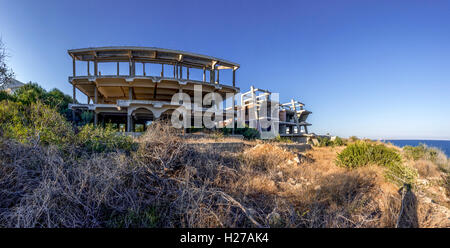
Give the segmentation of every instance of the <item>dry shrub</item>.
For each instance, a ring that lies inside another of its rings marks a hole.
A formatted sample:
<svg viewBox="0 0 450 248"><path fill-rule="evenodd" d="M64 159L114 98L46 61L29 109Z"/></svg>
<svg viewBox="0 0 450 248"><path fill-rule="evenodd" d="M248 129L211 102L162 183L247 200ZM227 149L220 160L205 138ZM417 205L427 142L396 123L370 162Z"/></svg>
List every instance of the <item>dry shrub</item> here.
<svg viewBox="0 0 450 248"><path fill-rule="evenodd" d="M272 144L259 144L240 153L223 152L210 146L189 146L179 134L163 123L154 123L140 139L138 151L129 153L116 152L85 154L83 150L69 149L63 152L51 146L25 145L10 141L0 141L0 226L13 227L396 227L401 205L401 196L394 185L385 181L382 167L368 166L349 171L334 165L336 154L344 148L315 148L299 159L297 154ZM407 205L408 213L416 209L419 226L445 226L437 217L436 210L417 201L418 205Z"/></svg>
<svg viewBox="0 0 450 248"><path fill-rule="evenodd" d="M302 215L300 222L302 227L376 227L381 217L382 210L375 198L375 194L379 193L376 183L378 175L375 171L367 169L361 169L345 173L330 174L319 179L316 184L320 186L311 187L307 189L299 204Z"/></svg>
<svg viewBox="0 0 450 248"><path fill-rule="evenodd" d="M238 160L230 154L225 156L219 151L198 147L188 147L182 137L167 124L162 122L151 124L149 129L140 140L140 146L134 158L135 162L148 173L148 181L153 182L150 189L153 202L157 203L158 210L164 218L160 222L160 226L169 227L194 227L241 226L248 219L235 205L234 199L223 191L225 185L232 185L232 181L238 177L237 170Z"/></svg>
<svg viewBox="0 0 450 248"><path fill-rule="evenodd" d="M422 159L419 160L411 162L412 166L417 169L418 172L420 176L424 178L439 177L441 174L437 165L432 162L428 160Z"/></svg>
<svg viewBox="0 0 450 248"><path fill-rule="evenodd" d="M174 169L180 165L180 160L184 154L186 147L184 142L177 134L177 130L168 123L164 121L158 121L153 123L143 136L140 137L140 144L137 152L138 160L142 161L146 164L154 166L154 170L162 171Z"/></svg>
<svg viewBox="0 0 450 248"><path fill-rule="evenodd" d="M259 144L254 147L245 151L243 155L244 161L244 166L248 166L255 170L262 171L264 172L276 169L281 166L286 165L290 160L292 164L297 157L298 161L298 157L285 149L275 145L269 144Z"/></svg>
<svg viewBox="0 0 450 248"><path fill-rule="evenodd" d="M267 226L278 227L375 227L380 226L380 219L393 219L384 216L383 202L380 195L387 195L391 189L390 184L386 183L382 175L382 169L375 167L368 167L350 171L334 166L334 160L338 149L318 148L306 153L309 158L301 161L311 161L300 163L296 154L268 144L262 144L245 151L243 157L242 173L237 183L242 190L242 196L238 197L243 200L250 196L252 201L244 201L246 206L257 210L258 221Z"/></svg>
<svg viewBox="0 0 450 248"><path fill-rule="evenodd" d="M110 215L125 212L131 209L136 210L145 205L144 198L138 196L143 192L138 190L138 178L139 171L130 164L125 156L119 153L101 154L95 154L90 157L77 158L72 156L64 157L61 152L53 147L30 146L9 141L2 141L0 154L1 162L0 182L2 190L0 195L1 199L0 226L15 227L99 227L104 226Z"/></svg>

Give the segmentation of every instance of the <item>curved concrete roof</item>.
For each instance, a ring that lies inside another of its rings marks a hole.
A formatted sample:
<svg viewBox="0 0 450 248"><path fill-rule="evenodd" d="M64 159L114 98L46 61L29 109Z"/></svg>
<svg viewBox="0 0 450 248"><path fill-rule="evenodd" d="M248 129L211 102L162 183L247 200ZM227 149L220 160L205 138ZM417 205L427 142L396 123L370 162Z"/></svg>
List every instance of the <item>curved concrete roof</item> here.
<svg viewBox="0 0 450 248"><path fill-rule="evenodd" d="M230 61L209 56L184 51L167 49L152 47L122 46L111 46L109 47L93 47L68 50L69 55L77 60L86 61L110 62L121 61L128 61L132 59L139 62L150 62L171 64L175 63L182 64L189 66L201 68L205 67L210 69L214 66L217 69L238 69L241 65Z"/></svg>

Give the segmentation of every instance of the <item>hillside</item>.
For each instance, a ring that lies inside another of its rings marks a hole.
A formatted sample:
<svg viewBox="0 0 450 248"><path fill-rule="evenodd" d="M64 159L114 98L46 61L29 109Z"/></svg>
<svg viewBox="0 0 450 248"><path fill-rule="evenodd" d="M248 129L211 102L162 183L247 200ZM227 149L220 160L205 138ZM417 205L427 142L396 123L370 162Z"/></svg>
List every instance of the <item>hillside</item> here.
<svg viewBox="0 0 450 248"><path fill-rule="evenodd" d="M403 149L370 141L344 140L337 142L321 142L322 147L315 147L305 152L282 148L283 140L264 142L257 140L242 141L215 134L206 140L186 138L163 123L154 123L146 133L137 139L116 135L112 129L95 128L91 125L73 128L54 110L40 103L24 106L9 102L1 102L0 110L0 226L5 227L314 227L449 227L449 160L437 150L425 147ZM239 149L217 149L207 143L242 143Z"/></svg>

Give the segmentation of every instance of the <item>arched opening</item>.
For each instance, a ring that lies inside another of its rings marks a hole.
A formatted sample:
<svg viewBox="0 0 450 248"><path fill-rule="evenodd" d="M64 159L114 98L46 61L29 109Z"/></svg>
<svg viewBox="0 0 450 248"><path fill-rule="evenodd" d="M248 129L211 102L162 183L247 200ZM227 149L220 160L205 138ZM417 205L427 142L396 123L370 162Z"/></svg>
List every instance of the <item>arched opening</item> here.
<svg viewBox="0 0 450 248"><path fill-rule="evenodd" d="M155 119L152 111L149 110L145 108L139 108L135 110L134 110L132 114L132 131L135 132L145 132L147 129Z"/></svg>

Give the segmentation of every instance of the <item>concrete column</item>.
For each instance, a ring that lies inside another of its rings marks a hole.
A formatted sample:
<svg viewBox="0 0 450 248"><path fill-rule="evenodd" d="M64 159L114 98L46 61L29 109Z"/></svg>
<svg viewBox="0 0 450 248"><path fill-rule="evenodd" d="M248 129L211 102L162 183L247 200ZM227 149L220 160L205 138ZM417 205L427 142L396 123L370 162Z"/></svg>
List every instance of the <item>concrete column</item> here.
<svg viewBox="0 0 450 248"><path fill-rule="evenodd" d="M215 83L215 69L214 68L210 70L210 83Z"/></svg>
<svg viewBox="0 0 450 248"><path fill-rule="evenodd" d="M232 122L233 124L232 129L233 127L232 131L233 136L235 132L235 113L234 115L235 107L235 93L233 93L232 109L233 113L233 117ZM232 82L233 87L235 87L236 71L237 70L233 69L233 73Z"/></svg>
<svg viewBox="0 0 450 248"><path fill-rule="evenodd" d="M94 63L94 75L97 76L98 76L98 65L97 58L95 58Z"/></svg>
<svg viewBox="0 0 450 248"><path fill-rule="evenodd" d="M161 73L161 77L164 77L164 64L160 64L162 65Z"/></svg>
<svg viewBox="0 0 450 248"><path fill-rule="evenodd" d="M120 70L119 66L119 62L117 62L117 76L119 76L119 68Z"/></svg>
<svg viewBox="0 0 450 248"><path fill-rule="evenodd" d="M73 82L73 102L75 105L76 101L76 91L75 82Z"/></svg>
<svg viewBox="0 0 450 248"><path fill-rule="evenodd" d="M129 76L132 76L132 69L131 58L129 61Z"/></svg>
<svg viewBox="0 0 450 248"><path fill-rule="evenodd" d="M207 68L203 67L203 82L207 81L206 80L206 69Z"/></svg>
<svg viewBox="0 0 450 248"><path fill-rule="evenodd" d="M189 72L189 67L187 67L187 80L189 80L189 75L190 77Z"/></svg>
<svg viewBox="0 0 450 248"><path fill-rule="evenodd" d="M76 75L76 62L74 56L73 58L73 77L77 76Z"/></svg>
<svg viewBox="0 0 450 248"><path fill-rule="evenodd" d="M133 96L132 87L129 87L129 100L133 100Z"/></svg>
<svg viewBox="0 0 450 248"><path fill-rule="evenodd" d="M232 120L232 133L234 136L235 132L235 93L233 93L232 102L232 114L233 112L232 117L233 115Z"/></svg>
<svg viewBox="0 0 450 248"><path fill-rule="evenodd" d="M132 132L132 117L131 115L127 115L127 132Z"/></svg>
<svg viewBox="0 0 450 248"><path fill-rule="evenodd" d="M87 61L87 75L90 76L90 61Z"/></svg>
<svg viewBox="0 0 450 248"><path fill-rule="evenodd" d="M146 76L145 67L145 63L144 62L142 63L143 67L143 76Z"/></svg>
<svg viewBox="0 0 450 248"><path fill-rule="evenodd" d="M219 71L221 70L217 69L217 83L219 83Z"/></svg>
<svg viewBox="0 0 450 248"><path fill-rule="evenodd" d="M94 104L98 104L98 91L97 86L95 86L94 91Z"/></svg>

